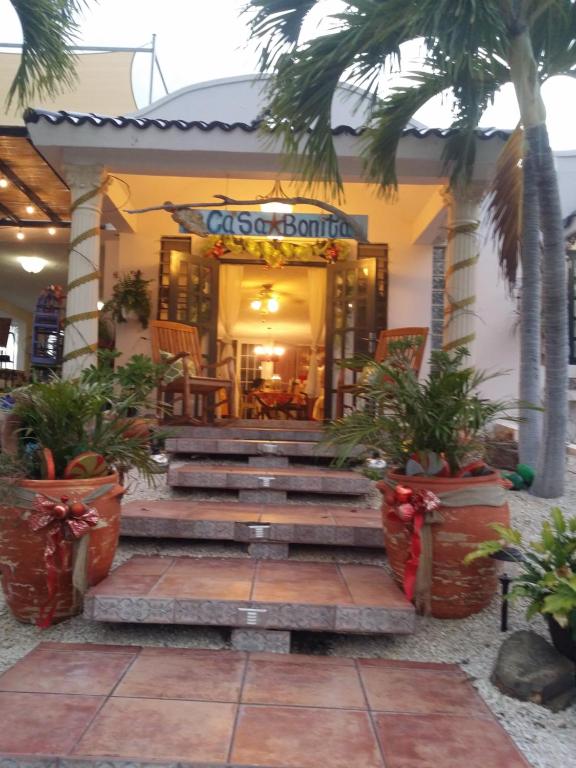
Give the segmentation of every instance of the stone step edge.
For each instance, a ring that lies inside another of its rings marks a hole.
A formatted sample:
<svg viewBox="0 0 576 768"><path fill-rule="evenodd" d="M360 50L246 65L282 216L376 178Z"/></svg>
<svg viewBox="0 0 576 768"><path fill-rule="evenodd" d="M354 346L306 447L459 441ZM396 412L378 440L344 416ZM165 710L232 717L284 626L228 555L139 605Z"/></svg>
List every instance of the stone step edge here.
<svg viewBox="0 0 576 768"><path fill-rule="evenodd" d="M192 520L151 516L139 516L121 517L120 535L141 538L163 538L232 541L240 543L280 543L289 544L384 548L383 528L379 525L316 525L312 523L252 522L221 520Z"/></svg>
<svg viewBox="0 0 576 768"><path fill-rule="evenodd" d="M319 471L312 475L306 475L295 471L288 473L277 473L273 469L245 467L247 469L232 472L226 467L215 469L211 466L209 471L199 465L199 469L169 468L167 478L167 484L172 487L187 487L229 490L264 490L303 493L318 493L326 495L345 495L360 496L369 492L371 488L371 481L358 475L349 478L335 477L328 472L323 473Z"/></svg>

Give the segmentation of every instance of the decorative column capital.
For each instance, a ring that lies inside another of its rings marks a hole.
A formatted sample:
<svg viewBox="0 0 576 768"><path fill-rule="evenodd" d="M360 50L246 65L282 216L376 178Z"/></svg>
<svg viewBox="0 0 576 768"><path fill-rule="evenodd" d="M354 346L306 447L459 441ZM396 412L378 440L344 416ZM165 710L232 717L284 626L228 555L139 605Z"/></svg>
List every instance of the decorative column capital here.
<svg viewBox="0 0 576 768"><path fill-rule="evenodd" d="M462 184L455 187L451 187L447 186L442 189L441 194L443 200L448 207L452 208L463 204L468 205L479 206L487 190L487 186L484 182L474 181L466 185Z"/></svg>
<svg viewBox="0 0 576 768"><path fill-rule="evenodd" d="M64 178L73 193L81 193L86 190L97 188L104 184L106 177L105 168L99 165L64 164L63 171Z"/></svg>

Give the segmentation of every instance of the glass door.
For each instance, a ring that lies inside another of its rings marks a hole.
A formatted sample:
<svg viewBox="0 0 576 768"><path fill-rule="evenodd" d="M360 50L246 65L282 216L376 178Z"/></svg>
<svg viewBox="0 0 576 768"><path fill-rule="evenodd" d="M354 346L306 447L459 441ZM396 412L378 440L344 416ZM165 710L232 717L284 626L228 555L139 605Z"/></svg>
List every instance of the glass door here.
<svg viewBox="0 0 576 768"><path fill-rule="evenodd" d="M346 384L354 384L358 373L341 368L341 361L358 355L369 356L374 353L379 332L387 327L388 247L384 244L358 244L358 260L337 262L328 266L327 272L326 336L325 404L324 411L326 420L332 418L335 411L336 390L339 382ZM346 405L353 405L353 395L347 395Z"/></svg>
<svg viewBox="0 0 576 768"><path fill-rule="evenodd" d="M219 285L218 287L219 265L218 260L192 254L190 238L163 238L161 254L158 318L196 326L199 332L203 354L209 363L217 362L217 329Z"/></svg>

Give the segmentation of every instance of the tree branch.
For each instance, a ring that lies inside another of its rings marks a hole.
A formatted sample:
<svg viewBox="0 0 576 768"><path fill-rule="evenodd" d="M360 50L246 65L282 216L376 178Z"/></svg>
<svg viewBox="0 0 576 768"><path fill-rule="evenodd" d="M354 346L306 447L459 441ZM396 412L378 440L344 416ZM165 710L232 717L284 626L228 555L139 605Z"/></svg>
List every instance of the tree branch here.
<svg viewBox="0 0 576 768"><path fill-rule="evenodd" d="M237 200L221 194L213 195L219 202L174 204L169 202L156 206L139 209L124 210L125 213L132 214L145 213L153 211L163 210L170 212L187 209L223 207L227 205L258 205L270 202L298 205L312 205L331 213L348 224L354 233L357 241L364 243L369 242L365 229L352 217L337 207L318 199L302 197L260 197L256 199L244 200Z"/></svg>

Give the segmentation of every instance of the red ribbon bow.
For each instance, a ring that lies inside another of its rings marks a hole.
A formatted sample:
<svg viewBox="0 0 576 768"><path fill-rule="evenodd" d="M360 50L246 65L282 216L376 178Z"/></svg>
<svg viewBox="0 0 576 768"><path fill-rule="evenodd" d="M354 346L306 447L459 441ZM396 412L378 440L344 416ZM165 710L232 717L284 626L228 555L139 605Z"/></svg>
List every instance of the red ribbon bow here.
<svg viewBox="0 0 576 768"><path fill-rule="evenodd" d="M99 514L95 508L90 508L80 501L69 502L68 497L62 497L60 503L37 494L34 503L34 512L28 520L29 527L34 533L46 528L46 544L44 550L44 560L47 571L47 582L48 598L39 615L37 626L41 628L48 628L52 622L57 602L58 560L62 571L69 569L69 548L63 545L67 542L78 540L99 523Z"/></svg>
<svg viewBox="0 0 576 768"><path fill-rule="evenodd" d="M441 505L440 499L432 492L428 490L415 491L407 487L399 485L395 487L389 515L398 518L406 525L410 532L410 551L405 566L403 582L405 594L411 601L414 597L416 579L422 550L421 541L421 531L429 515L438 509Z"/></svg>

